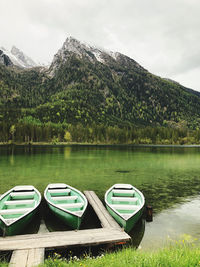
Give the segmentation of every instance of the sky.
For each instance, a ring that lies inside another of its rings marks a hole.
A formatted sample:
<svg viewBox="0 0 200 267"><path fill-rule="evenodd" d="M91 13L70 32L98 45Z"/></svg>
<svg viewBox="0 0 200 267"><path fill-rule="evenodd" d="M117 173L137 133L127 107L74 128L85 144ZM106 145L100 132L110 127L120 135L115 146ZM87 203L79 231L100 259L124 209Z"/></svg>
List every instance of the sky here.
<svg viewBox="0 0 200 267"><path fill-rule="evenodd" d="M200 91L200 0L115 0L0 0L0 45L9 50L15 45L35 61L40 63L49 64L67 37L71 36L81 41L116 52L120 52L134 59L145 68L152 73L162 77L172 79L187 87Z"/></svg>

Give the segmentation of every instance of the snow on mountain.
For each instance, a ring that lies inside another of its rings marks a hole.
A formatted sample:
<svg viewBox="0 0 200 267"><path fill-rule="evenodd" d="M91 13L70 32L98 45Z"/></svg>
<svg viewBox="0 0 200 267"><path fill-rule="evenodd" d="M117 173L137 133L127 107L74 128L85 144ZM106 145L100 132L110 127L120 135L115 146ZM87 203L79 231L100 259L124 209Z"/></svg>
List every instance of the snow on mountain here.
<svg viewBox="0 0 200 267"><path fill-rule="evenodd" d="M123 64L128 66L131 64L132 66L135 65L135 68L144 70L137 62L130 58L118 52L107 51L101 48L96 47L80 41L72 37L68 37L64 43L61 49L58 50L57 55L56 53L51 64L48 72L50 76L54 76L54 75L56 71L63 63L67 62L67 61L72 54L74 54L81 59L86 59L93 63L99 62L105 65L109 66L112 61L120 63L118 64Z"/></svg>
<svg viewBox="0 0 200 267"><path fill-rule="evenodd" d="M94 63L97 61L103 63L104 65L107 57L111 58L115 60L116 60L116 53L110 52L108 52L104 50L80 41L72 37L68 37L64 43L61 49L59 49L57 53L54 57L51 65L49 69L51 77L52 76L53 76L56 70L59 66L61 62L63 63L67 61L69 57L72 53L77 55L80 58L85 58Z"/></svg>
<svg viewBox="0 0 200 267"><path fill-rule="evenodd" d="M3 54L7 56L13 64L14 65L24 68L30 68L38 66L31 58L27 56L20 50L14 46L13 46L11 50L11 51L6 50L4 47L0 47L0 49L3 53Z"/></svg>
<svg viewBox="0 0 200 267"><path fill-rule="evenodd" d="M37 65L31 58L26 55L20 50L14 46L13 46L11 50L12 55L14 55L19 61L23 63L26 68L36 67Z"/></svg>
<svg viewBox="0 0 200 267"><path fill-rule="evenodd" d="M78 40L72 37L68 37L61 48L56 55L56 57L61 57L61 59L65 60L67 51L70 52L74 53L81 57L85 57L92 61L96 60L101 62L103 61L102 57L102 53L104 53L105 52L93 46L91 46L88 44L81 42Z"/></svg>

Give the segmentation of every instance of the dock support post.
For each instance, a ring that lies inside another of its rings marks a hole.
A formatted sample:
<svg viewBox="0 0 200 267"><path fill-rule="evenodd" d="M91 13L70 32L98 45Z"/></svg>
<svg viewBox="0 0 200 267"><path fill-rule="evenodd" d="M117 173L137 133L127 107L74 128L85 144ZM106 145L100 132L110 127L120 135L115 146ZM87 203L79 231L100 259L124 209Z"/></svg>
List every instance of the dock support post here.
<svg viewBox="0 0 200 267"><path fill-rule="evenodd" d="M153 210L152 206L148 205L146 207L146 221L148 222L152 222L153 220Z"/></svg>

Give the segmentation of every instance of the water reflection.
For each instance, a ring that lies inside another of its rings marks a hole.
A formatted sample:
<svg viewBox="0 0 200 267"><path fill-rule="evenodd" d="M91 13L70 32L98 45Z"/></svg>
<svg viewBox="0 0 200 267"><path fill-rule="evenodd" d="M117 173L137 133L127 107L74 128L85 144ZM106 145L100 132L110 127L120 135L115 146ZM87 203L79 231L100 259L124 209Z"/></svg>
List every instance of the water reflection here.
<svg viewBox="0 0 200 267"><path fill-rule="evenodd" d="M167 209L156 215L152 223L146 223L146 230L144 236L140 245L141 248L146 249L150 248L150 249L154 248L155 249L165 245L166 243L175 241L176 240L181 240L185 239L185 236L192 241L195 241L196 243L200 243L200 196L196 196L196 197L185 199L185 203L181 203L177 204L171 209Z"/></svg>
<svg viewBox="0 0 200 267"><path fill-rule="evenodd" d="M141 247L140 246L141 242L143 238L145 231L145 219L143 218L141 219L140 219L134 227L129 234L130 235L132 239L131 241L131 245L135 248Z"/></svg>

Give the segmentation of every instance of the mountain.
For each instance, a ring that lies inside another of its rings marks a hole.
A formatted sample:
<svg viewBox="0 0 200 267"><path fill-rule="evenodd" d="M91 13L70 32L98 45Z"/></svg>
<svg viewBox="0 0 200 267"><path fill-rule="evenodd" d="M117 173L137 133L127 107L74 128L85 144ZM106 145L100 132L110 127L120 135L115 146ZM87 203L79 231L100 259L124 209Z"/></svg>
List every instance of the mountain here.
<svg viewBox="0 0 200 267"><path fill-rule="evenodd" d="M88 44L81 42L76 39L72 37L68 37L70 38L67 38L62 47L57 53L54 57L49 69L49 74L53 77L57 69L68 61L72 55L76 55L77 58L84 60L86 60L94 64L98 62L99 62L105 65L109 65L111 63L120 62L128 67L129 65L127 64L134 65L136 69L137 68L141 70L144 70L137 62L130 58L123 55L118 52L107 51L103 49L88 45Z"/></svg>
<svg viewBox="0 0 200 267"><path fill-rule="evenodd" d="M27 56L20 50L17 47L13 46L11 50L12 51L9 51L2 47L0 49L1 52L0 53L8 58L11 63L7 64L5 63L8 61L5 61L1 60L0 63L1 63L7 66L10 65L8 66L14 65L23 68L30 68L39 66L31 59L31 58Z"/></svg>
<svg viewBox="0 0 200 267"><path fill-rule="evenodd" d="M163 79L149 72L134 60L127 56L117 52L111 52L81 42L72 37L68 37L55 56L49 68L38 68L16 71L0 64L0 105L2 112L0 120L15 121L30 117L41 122L47 122L88 125L95 124L111 126L116 125L120 127L127 126L167 126L196 128L200 127L200 94L177 83L168 79Z"/></svg>

